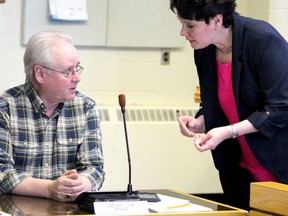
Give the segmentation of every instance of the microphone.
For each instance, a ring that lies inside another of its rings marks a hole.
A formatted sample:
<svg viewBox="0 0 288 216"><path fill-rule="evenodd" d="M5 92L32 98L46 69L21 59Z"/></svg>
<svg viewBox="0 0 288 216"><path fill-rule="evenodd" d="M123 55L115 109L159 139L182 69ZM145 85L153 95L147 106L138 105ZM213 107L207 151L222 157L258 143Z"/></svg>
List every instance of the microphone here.
<svg viewBox="0 0 288 216"><path fill-rule="evenodd" d="M123 119L125 134L126 146L127 150L127 154L129 169L129 181L127 189L127 191L119 191L97 192L84 192L79 195L75 200L74 203L78 204L79 209L84 209L92 213L94 213L94 202L99 202L124 201L141 201L156 202L160 201L156 193L142 192L134 191L132 190L131 175L131 160L129 146L127 131L126 121L125 108L126 102L125 95L121 93L118 97L120 108L121 106L121 111L123 115Z"/></svg>
<svg viewBox="0 0 288 216"><path fill-rule="evenodd" d="M129 181L128 185L127 190L128 195L133 195L133 191L131 181L131 160L129 146L127 131L126 121L125 108L126 103L126 99L124 94L120 94L118 97L120 108L121 106L121 112L122 112L124 128L125 134L126 146L127 150L127 154L129 170Z"/></svg>
<svg viewBox="0 0 288 216"><path fill-rule="evenodd" d="M150 202L156 202L161 201L156 193L148 192L141 192L135 191L133 192L131 180L131 160L129 146L127 129L126 122L125 107L126 103L126 99L124 94L120 94L118 97L120 108L121 106L122 117L123 115L123 120L125 135L126 144L127 152L128 163L129 169L129 181L127 189L127 197L130 198L139 198L140 200L144 200Z"/></svg>

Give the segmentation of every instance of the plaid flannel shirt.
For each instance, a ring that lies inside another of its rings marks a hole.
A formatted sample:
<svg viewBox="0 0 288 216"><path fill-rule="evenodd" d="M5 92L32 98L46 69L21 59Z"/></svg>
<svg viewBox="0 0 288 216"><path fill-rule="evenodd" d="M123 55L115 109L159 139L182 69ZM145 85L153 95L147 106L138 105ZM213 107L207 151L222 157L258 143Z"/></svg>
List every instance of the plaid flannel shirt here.
<svg viewBox="0 0 288 216"><path fill-rule="evenodd" d="M58 106L58 107L50 118L45 115L45 106L33 88L31 84L27 83L10 89L0 95L0 188L2 192L9 193L23 180L28 177L53 180L58 178L67 170L77 168L81 169L80 173L88 178L92 185L94 191L99 189L102 185L105 175L103 168L104 161L102 147L101 143L102 139L99 114L95 102L91 99L78 92L73 100L66 101Z"/></svg>

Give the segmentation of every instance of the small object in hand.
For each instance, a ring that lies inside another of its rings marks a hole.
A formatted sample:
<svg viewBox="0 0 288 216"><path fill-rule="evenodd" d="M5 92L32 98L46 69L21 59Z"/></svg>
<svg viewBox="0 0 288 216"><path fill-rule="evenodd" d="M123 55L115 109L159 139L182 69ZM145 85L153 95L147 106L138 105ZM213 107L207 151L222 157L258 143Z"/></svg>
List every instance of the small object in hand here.
<svg viewBox="0 0 288 216"><path fill-rule="evenodd" d="M67 199L71 199L72 197L73 196L69 193L67 193L66 196Z"/></svg>
<svg viewBox="0 0 288 216"><path fill-rule="evenodd" d="M195 145L198 146L202 146L203 144L201 142L201 137L199 136L197 137L195 137L194 142Z"/></svg>

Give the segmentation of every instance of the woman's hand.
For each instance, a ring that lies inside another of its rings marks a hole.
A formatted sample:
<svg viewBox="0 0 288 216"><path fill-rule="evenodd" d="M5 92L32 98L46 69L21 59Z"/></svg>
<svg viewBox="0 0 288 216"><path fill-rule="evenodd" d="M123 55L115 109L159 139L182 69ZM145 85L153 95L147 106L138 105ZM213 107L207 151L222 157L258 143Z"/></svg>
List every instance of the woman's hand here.
<svg viewBox="0 0 288 216"><path fill-rule="evenodd" d="M214 150L220 143L226 139L231 138L231 127L229 126L225 126L223 127L219 127L212 129L205 134L195 136L194 140L195 148L201 152L209 150Z"/></svg>
<svg viewBox="0 0 288 216"><path fill-rule="evenodd" d="M189 137L193 137L197 134L195 133L204 133L205 131L204 117L203 116L199 116L197 119L193 117L189 116L180 116L178 119L179 126L180 128L180 132L185 136Z"/></svg>

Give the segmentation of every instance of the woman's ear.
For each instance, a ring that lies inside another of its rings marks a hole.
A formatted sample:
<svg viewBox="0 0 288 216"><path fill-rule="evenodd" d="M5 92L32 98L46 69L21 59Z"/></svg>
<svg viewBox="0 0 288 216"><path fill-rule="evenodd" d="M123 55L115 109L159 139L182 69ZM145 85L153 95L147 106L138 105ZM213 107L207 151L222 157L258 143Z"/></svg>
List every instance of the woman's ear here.
<svg viewBox="0 0 288 216"><path fill-rule="evenodd" d="M46 74L44 73L43 69L44 68L39 65L35 65L34 68L34 72L35 80L39 83L43 83L45 79Z"/></svg>
<svg viewBox="0 0 288 216"><path fill-rule="evenodd" d="M215 27L215 29L220 29L223 23L223 18L222 14L217 14L219 15L216 15L213 19Z"/></svg>

